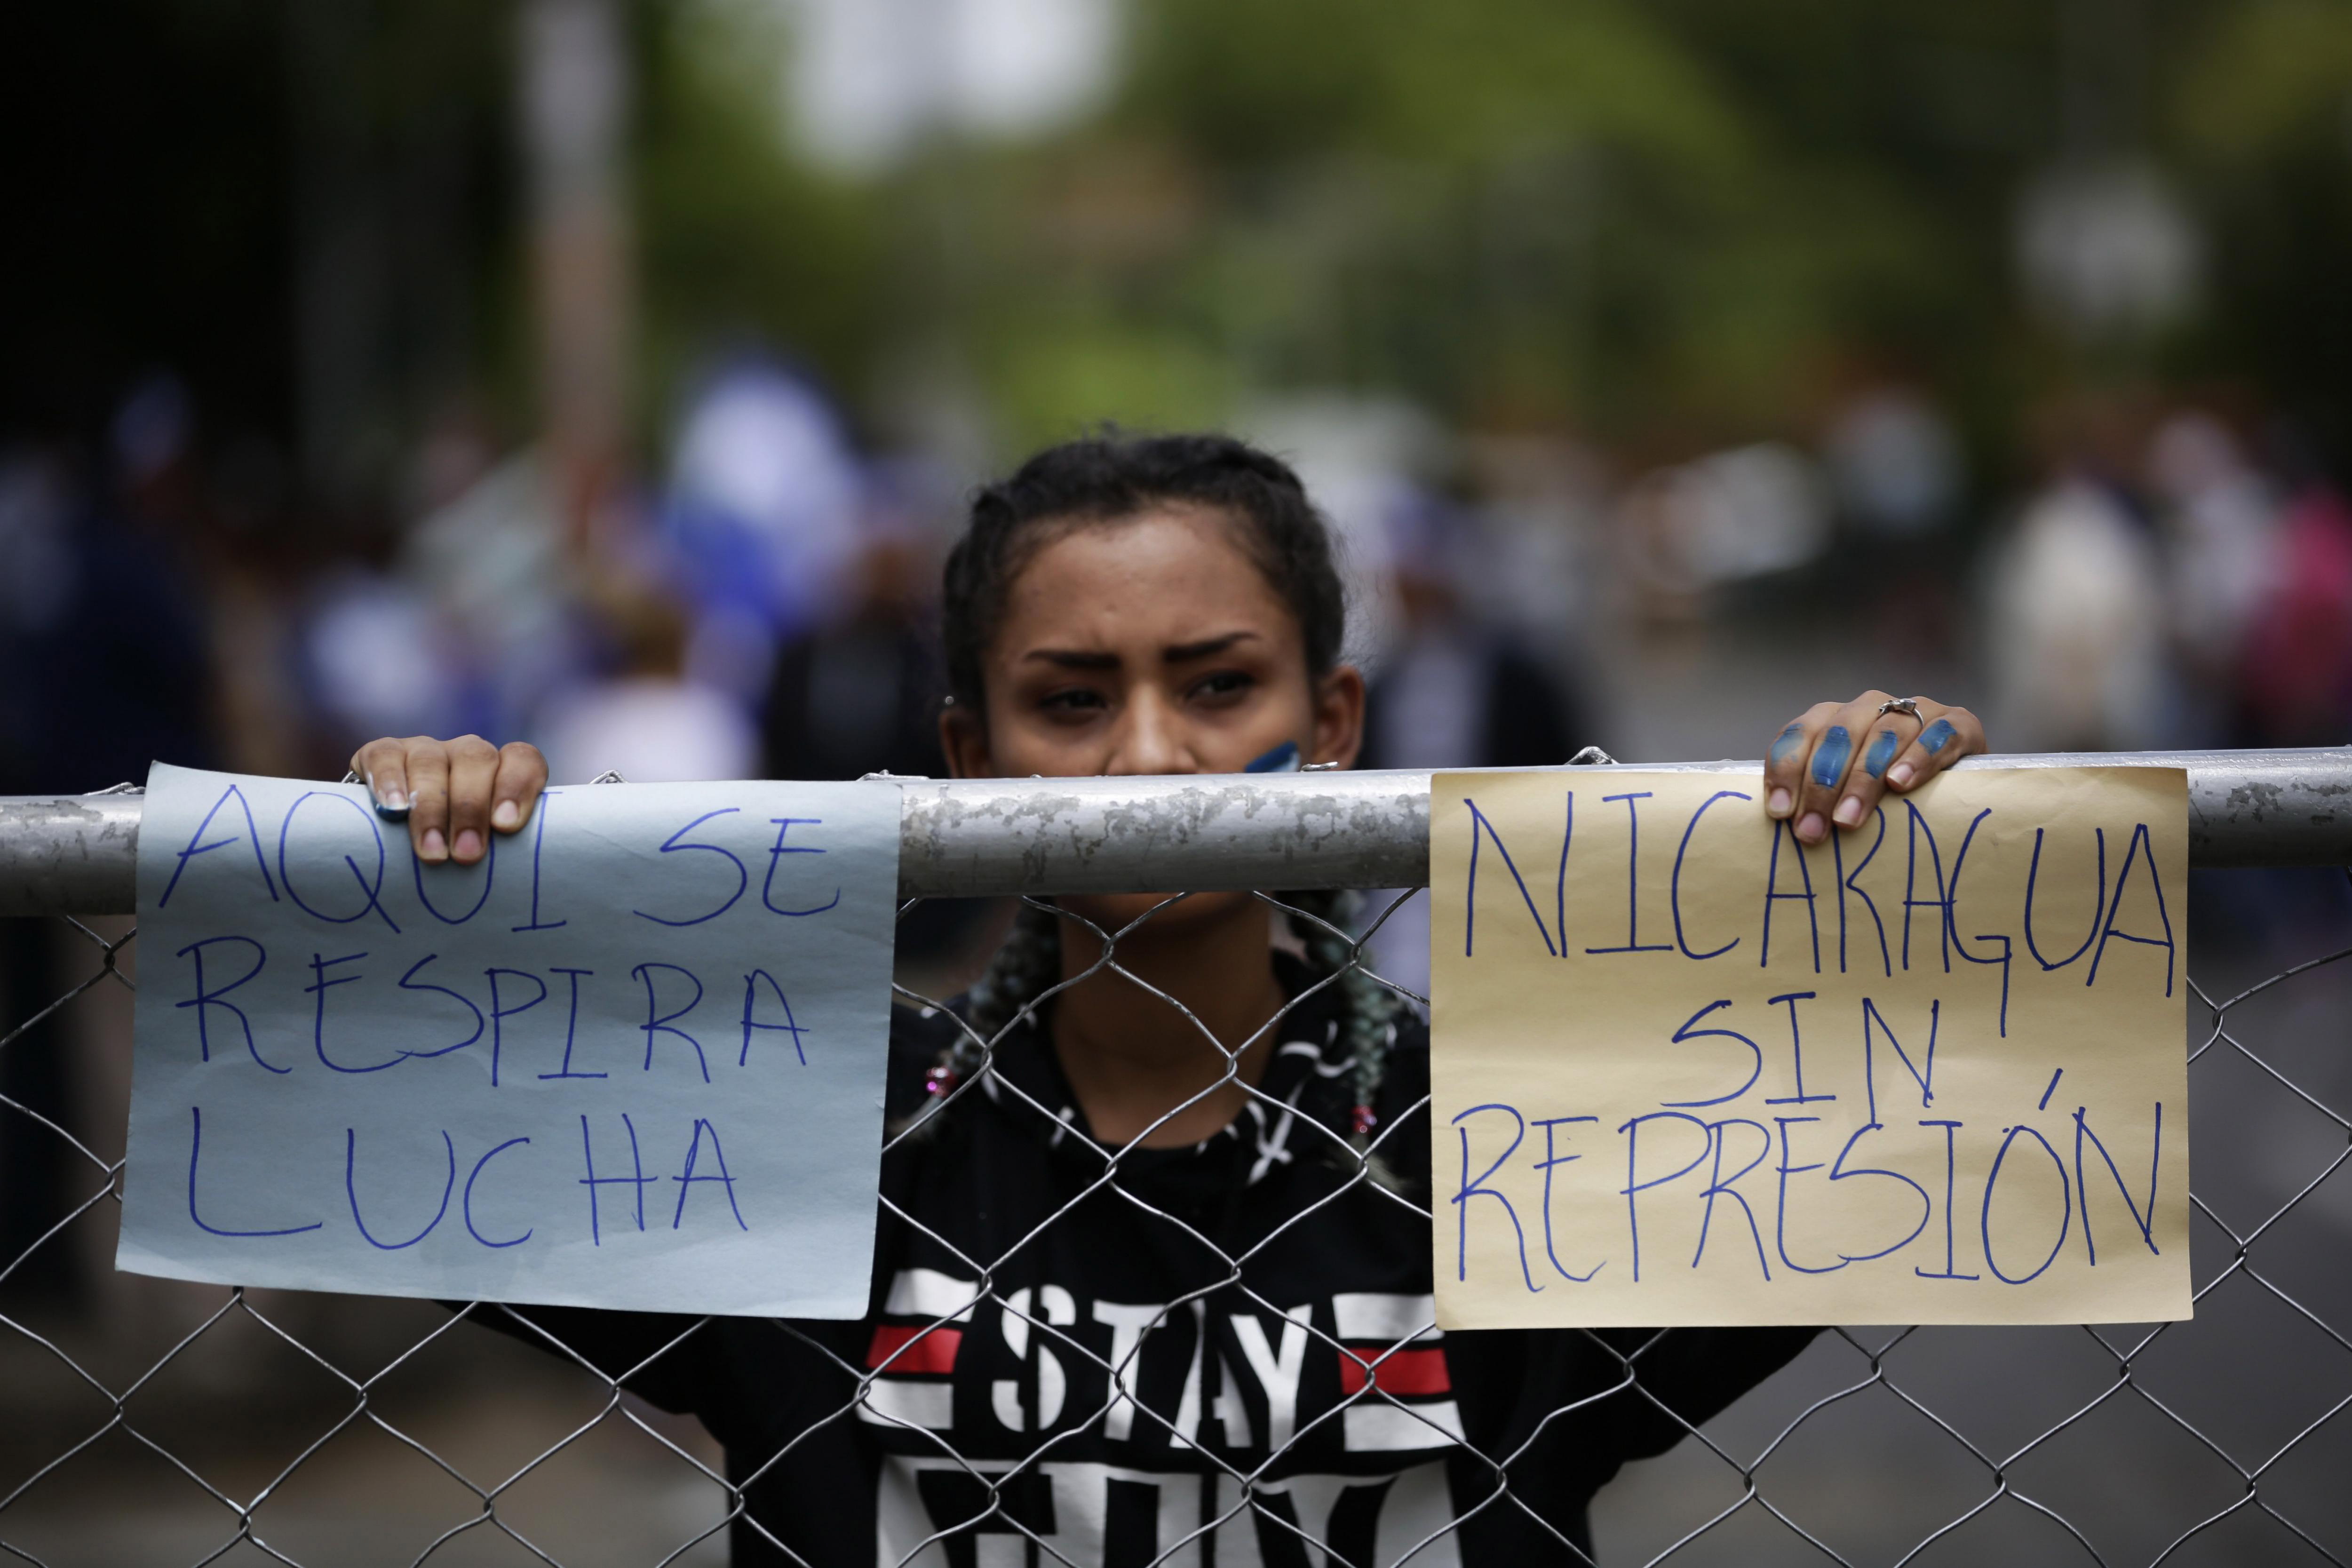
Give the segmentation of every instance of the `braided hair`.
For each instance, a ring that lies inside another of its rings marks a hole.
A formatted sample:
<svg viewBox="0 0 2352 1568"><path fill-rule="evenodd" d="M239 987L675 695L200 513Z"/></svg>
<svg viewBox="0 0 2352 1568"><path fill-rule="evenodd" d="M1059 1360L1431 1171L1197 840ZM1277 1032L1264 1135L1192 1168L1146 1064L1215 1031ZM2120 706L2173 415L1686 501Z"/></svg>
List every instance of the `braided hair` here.
<svg viewBox="0 0 2352 1568"><path fill-rule="evenodd" d="M1350 1137L1360 1152L1375 1126L1374 1111L1402 1005L1398 994L1370 975L1357 960L1357 943L1346 931L1356 912L1356 895L1340 889L1286 893L1275 899L1304 951L1311 984L1330 978L1341 999L1341 1036L1355 1096ZM987 970L971 989L967 1018L970 1027L933 1071L933 1092L943 1092L979 1070L1002 1033L1026 1011L1034 1015L1042 999L1062 978L1059 921L1049 904L1025 900Z"/></svg>
<svg viewBox="0 0 2352 1568"><path fill-rule="evenodd" d="M950 701L986 722L982 669L1013 582L1037 552L1076 528L1115 523L1171 504L1197 507L1222 519L1297 623L1309 677L1318 680L1337 667L1345 634L1346 601L1328 528L1295 472L1278 458L1239 439L1210 434L1146 437L1107 432L1047 448L974 495L965 533L948 558L943 581L942 636ZM1394 994L1365 973L1343 929L1352 910L1351 894L1308 891L1281 897L1315 978L1337 975L1356 1095L1354 1136L1360 1146L1368 1135L1400 1005ZM933 1069L930 1087L940 1093L980 1068L984 1047L1061 979L1059 921L1047 904L1026 902L989 968L971 992L970 1034Z"/></svg>

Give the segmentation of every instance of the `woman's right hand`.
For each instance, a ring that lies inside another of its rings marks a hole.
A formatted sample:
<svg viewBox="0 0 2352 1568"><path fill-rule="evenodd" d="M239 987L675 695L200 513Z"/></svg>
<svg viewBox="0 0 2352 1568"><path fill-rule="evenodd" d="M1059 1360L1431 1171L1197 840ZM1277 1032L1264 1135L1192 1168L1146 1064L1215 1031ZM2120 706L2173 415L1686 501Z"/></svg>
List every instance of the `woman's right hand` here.
<svg viewBox="0 0 2352 1568"><path fill-rule="evenodd" d="M382 806L394 810L408 808L407 825L413 851L419 861L475 864L488 851L488 832L514 833L527 823L549 775L545 759L534 745L518 741L498 748L475 734L445 741L424 736L377 739L358 749L349 764Z"/></svg>

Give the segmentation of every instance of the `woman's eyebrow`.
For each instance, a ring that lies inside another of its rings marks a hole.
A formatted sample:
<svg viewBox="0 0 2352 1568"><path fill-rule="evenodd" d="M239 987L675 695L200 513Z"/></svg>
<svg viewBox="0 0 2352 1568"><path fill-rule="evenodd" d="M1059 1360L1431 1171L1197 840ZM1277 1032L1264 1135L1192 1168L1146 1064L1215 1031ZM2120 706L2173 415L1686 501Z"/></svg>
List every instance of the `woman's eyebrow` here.
<svg viewBox="0 0 2352 1568"><path fill-rule="evenodd" d="M1042 662L1066 668L1100 670L1116 668L1121 661L1118 654L1107 651L1042 647L1029 650L1022 656L1023 662ZM1260 639L1261 634L1250 629L1241 629L1185 644L1169 646L1162 650L1162 659L1169 663L1181 663L1210 658L1243 641Z"/></svg>
<svg viewBox="0 0 2352 1568"><path fill-rule="evenodd" d="M1208 658L1227 650L1238 642L1257 638L1261 635L1253 630L1240 629L1216 637L1185 644L1171 646L1163 649L1162 658L1167 663L1181 663Z"/></svg>
<svg viewBox="0 0 2352 1568"><path fill-rule="evenodd" d="M1114 669L1120 662L1118 654L1103 651L1045 648L1031 649L1023 656L1024 662L1034 661L1045 662L1061 668L1085 669Z"/></svg>

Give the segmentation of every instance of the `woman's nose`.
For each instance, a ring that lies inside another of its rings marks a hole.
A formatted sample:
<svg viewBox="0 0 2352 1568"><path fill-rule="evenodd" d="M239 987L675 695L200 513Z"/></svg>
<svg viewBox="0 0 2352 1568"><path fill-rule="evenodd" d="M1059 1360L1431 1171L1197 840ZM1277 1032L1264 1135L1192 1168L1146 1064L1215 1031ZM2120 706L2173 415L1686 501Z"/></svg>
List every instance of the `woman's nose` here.
<svg viewBox="0 0 2352 1568"><path fill-rule="evenodd" d="M1109 776L1192 773L1201 771L1186 740L1179 713L1157 693L1147 690L1129 699L1123 710L1117 739L1103 772Z"/></svg>

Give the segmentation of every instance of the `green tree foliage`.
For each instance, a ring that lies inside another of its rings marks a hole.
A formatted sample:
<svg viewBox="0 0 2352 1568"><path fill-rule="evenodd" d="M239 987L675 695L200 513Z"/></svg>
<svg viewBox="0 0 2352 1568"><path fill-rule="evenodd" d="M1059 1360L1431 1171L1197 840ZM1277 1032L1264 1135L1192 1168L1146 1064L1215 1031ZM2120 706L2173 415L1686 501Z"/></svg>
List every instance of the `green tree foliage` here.
<svg viewBox="0 0 2352 1568"><path fill-rule="evenodd" d="M2249 384L2258 398L2285 413L2339 479L2352 479L2352 395L2344 369L2352 360L2352 297L2343 285L2347 258L2352 258L2352 6L2336 0L2252 0L2208 11L2173 78L2171 109L2184 162L2196 177L2212 253L2212 305L2179 367L2189 373Z"/></svg>
<svg viewBox="0 0 2352 1568"><path fill-rule="evenodd" d="M1178 148L1213 195L1192 255L1208 285L1221 347L1260 379L1401 386L1464 418L1578 420L1617 434L1664 423L1757 428L1801 418L1806 380L1843 352L1892 350L1933 373L1948 342L1999 342L2006 296L2006 212L2023 158L2038 146L2049 51L2044 8L2017 2L1966 9L1819 0L1761 8L1717 0L1639 5L1610 0L1145 0L1133 45L1134 78L1112 123Z"/></svg>
<svg viewBox="0 0 2352 1568"><path fill-rule="evenodd" d="M681 0L648 11L641 31L635 166L633 170L643 314L640 342L648 414L659 422L669 394L705 354L755 343L788 352L830 384L856 392L880 339L881 283L877 216L886 195L816 172L793 156L783 138L777 94L788 42L772 11L716 0Z"/></svg>
<svg viewBox="0 0 2352 1568"><path fill-rule="evenodd" d="M1129 0L1121 89L1097 116L1039 142L1013 145L934 141L907 165L855 188L806 173L777 142L772 52L742 46L745 7L677 0L659 7L642 177L649 308L665 366L730 322L806 351L888 424L902 383L875 367L917 365L965 389L1007 450L1106 417L1160 425L1217 419L1256 393L1305 386L1403 394L1471 425L1572 426L1647 452L1811 428L1831 398L1859 377L1899 374L1937 388L1990 456L2017 447L2033 405L2050 395L2167 372L2274 389L2339 451L2352 449L2352 406L2334 414L2352 321L2334 280L2352 238L2352 6L2340 0ZM2191 322L2122 353L2083 346L2028 309L2017 279L2016 211L2028 184L2067 158L2151 159L2186 184L2207 242L2206 290Z"/></svg>

